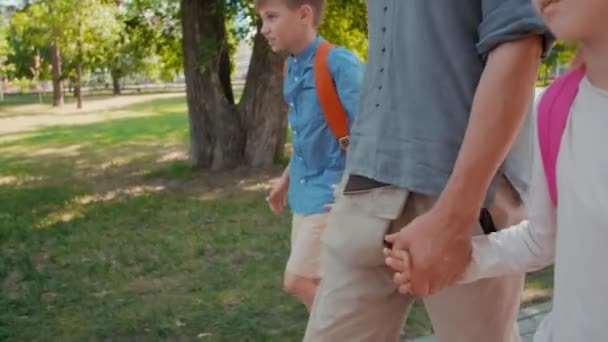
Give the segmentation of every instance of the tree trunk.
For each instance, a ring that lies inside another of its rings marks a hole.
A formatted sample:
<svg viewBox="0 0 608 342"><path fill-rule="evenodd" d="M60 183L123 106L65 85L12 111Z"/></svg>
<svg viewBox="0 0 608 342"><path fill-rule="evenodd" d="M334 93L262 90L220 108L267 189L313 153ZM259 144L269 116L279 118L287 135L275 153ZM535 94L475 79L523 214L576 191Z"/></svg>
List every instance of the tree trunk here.
<svg viewBox="0 0 608 342"><path fill-rule="evenodd" d="M2 78L0 78L0 102L4 102L4 94L5 84L5 80L2 76Z"/></svg>
<svg viewBox="0 0 608 342"><path fill-rule="evenodd" d="M78 96L77 81L76 76L69 78L68 87L68 92L71 92L74 99L76 99Z"/></svg>
<svg viewBox="0 0 608 342"><path fill-rule="evenodd" d="M223 53L221 54L220 61L219 70L220 74L219 74L223 89L227 100L231 103L235 103L232 85L231 80L231 68L230 57L228 49L224 49Z"/></svg>
<svg viewBox="0 0 608 342"><path fill-rule="evenodd" d="M246 80L245 88L239 106L245 118L247 135L245 154L247 164L256 167L268 167L282 158L284 154L287 126L287 106L283 99L282 87L283 81L282 69L285 56L278 55L272 52L265 39L258 30L254 40L254 46Z"/></svg>
<svg viewBox="0 0 608 342"><path fill-rule="evenodd" d="M42 89L40 81L41 67L41 58L39 49L37 49L36 54L34 58L34 66L32 70L33 71L34 79L35 83L36 81L36 91L37 89L39 103L42 104L43 101L42 96Z"/></svg>
<svg viewBox="0 0 608 342"><path fill-rule="evenodd" d="M236 106L229 100L221 75L221 60L225 50L226 33L224 19L223 0L181 0L181 10L183 34L183 44L187 97L189 111L190 131L190 154L192 165L196 167L210 167L215 170L231 168L242 164L245 139Z"/></svg>
<svg viewBox="0 0 608 342"><path fill-rule="evenodd" d="M113 90L113 94L115 95L119 95L121 94L121 90L120 79L117 75L112 74Z"/></svg>
<svg viewBox="0 0 608 342"><path fill-rule="evenodd" d="M59 46L54 42L51 46L51 57L53 80L53 106L57 107L62 106L64 102L63 95L63 89L61 77L61 63L60 50Z"/></svg>
<svg viewBox="0 0 608 342"><path fill-rule="evenodd" d="M77 107L78 109L82 109L83 105L82 88L82 63L78 62L76 68L76 78L75 93L77 100Z"/></svg>

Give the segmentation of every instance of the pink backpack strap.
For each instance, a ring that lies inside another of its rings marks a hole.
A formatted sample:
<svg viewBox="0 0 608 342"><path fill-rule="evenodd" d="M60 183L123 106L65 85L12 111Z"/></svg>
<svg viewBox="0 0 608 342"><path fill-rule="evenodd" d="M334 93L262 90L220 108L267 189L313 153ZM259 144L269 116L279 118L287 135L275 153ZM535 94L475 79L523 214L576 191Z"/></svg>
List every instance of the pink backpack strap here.
<svg viewBox="0 0 608 342"><path fill-rule="evenodd" d="M538 109L538 132L540 148L545 174L548 185L550 196L554 206L557 206L557 194L556 165L562 137L568 121L570 110L578 92L579 85L585 74L585 70L581 68L571 70L566 73L555 80L551 86L547 89L541 99Z"/></svg>

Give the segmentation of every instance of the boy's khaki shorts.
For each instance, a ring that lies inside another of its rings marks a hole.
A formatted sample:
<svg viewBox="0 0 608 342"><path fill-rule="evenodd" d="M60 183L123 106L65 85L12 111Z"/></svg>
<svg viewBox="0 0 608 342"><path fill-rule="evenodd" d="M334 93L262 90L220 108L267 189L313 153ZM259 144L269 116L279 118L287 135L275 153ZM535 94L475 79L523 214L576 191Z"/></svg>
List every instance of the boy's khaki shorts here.
<svg viewBox="0 0 608 342"><path fill-rule="evenodd" d="M290 257L287 262L286 272L293 275L313 279L317 279L321 278L320 264L321 248L321 243L320 238L326 226L328 216L327 212L322 214L308 215L305 216L294 214L292 224Z"/></svg>

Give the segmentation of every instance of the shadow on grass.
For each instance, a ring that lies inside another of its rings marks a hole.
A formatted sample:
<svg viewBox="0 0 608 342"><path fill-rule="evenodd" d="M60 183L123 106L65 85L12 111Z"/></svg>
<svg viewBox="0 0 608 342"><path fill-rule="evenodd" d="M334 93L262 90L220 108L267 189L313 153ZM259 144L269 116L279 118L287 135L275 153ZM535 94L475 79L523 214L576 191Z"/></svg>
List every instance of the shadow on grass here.
<svg viewBox="0 0 608 342"><path fill-rule="evenodd" d="M133 106L131 110L152 112L156 115L79 126L46 128L0 144L0 308L0 340L160 340L195 340L201 336L210 341L299 340L306 323L306 310L281 290L282 272L287 255L289 236L289 218L275 218L267 208L265 183L272 174L262 170L238 170L223 173L203 172L191 169L184 157L187 124L185 112L171 109L179 103L163 102Z"/></svg>
<svg viewBox="0 0 608 342"><path fill-rule="evenodd" d="M40 186L34 188L9 191L2 190L2 200L18 200L14 206L3 209L3 216L20 217L21 221L4 228L0 267L0 278L4 280L0 303L5 310L0 314L0 337L12 340L39 340L50 336L60 340L117 339L143 339L147 340L182 339L192 340L201 334L209 333L212 340L257 340L275 337L295 341L306 323L306 310L281 292L281 273L287 253L289 231L287 218L277 219L270 214L263 199L264 192L252 192L211 200L163 192L145 194L135 197L118 198L94 204L80 215L69 220L56 222L42 229L30 228L35 222L80 192L72 189L60 191ZM34 214L22 215L30 205L46 209ZM36 204L31 201L31 196L38 198Z"/></svg>

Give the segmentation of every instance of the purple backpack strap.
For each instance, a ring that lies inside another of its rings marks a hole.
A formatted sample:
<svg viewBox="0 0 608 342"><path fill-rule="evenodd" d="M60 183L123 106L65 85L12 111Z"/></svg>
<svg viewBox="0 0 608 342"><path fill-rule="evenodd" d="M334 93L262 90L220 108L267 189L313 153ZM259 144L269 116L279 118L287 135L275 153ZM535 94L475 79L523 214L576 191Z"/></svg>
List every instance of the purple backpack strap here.
<svg viewBox="0 0 608 342"><path fill-rule="evenodd" d="M548 185L550 196L554 206L557 206L557 190L556 169L557 159L563 134L567 123L572 105L578 92L579 85L585 74L585 70L581 68L570 70L565 74L556 79L553 83L545 92L540 101L538 109L538 132L540 148L545 174Z"/></svg>

